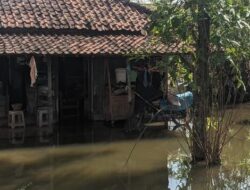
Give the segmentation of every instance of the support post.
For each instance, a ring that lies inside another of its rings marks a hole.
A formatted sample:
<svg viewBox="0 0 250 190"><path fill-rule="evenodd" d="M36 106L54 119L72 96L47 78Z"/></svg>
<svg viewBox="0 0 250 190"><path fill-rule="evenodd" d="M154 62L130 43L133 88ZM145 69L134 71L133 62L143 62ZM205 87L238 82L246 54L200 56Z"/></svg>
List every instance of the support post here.
<svg viewBox="0 0 250 190"><path fill-rule="evenodd" d="M90 82L91 96L91 119L95 118L94 117L94 63L93 56L91 56L90 61L90 74L91 72L90 76L91 80Z"/></svg>
<svg viewBox="0 0 250 190"><path fill-rule="evenodd" d="M209 16L205 11L206 5L206 1L204 0L199 2L198 9L199 9L198 32L199 34L197 44L197 66L194 80L197 87L194 94L195 98L194 106L194 110L195 118L194 116L193 139L193 148L192 153L193 161L202 161L206 159L204 150L205 146L206 134L206 121L208 113L208 100L209 88L208 77L209 69L208 65L209 53L209 47L210 25L210 20Z"/></svg>
<svg viewBox="0 0 250 190"><path fill-rule="evenodd" d="M53 104L52 89L52 68L51 57L49 57L48 60L47 65L48 81L48 107L49 111L48 109L49 117L49 127L51 127L53 122Z"/></svg>
<svg viewBox="0 0 250 190"><path fill-rule="evenodd" d="M168 65L165 65L165 93L164 95L167 99L168 95ZM165 122L166 122L165 125L168 130L169 130L169 124L168 126L169 119L167 118L166 117Z"/></svg>
<svg viewBox="0 0 250 190"><path fill-rule="evenodd" d="M7 106L6 104L7 109L6 112L7 110L7 114L8 116L8 112L10 111L10 97L11 93L10 92L12 83L11 85L11 59L9 55L8 57L8 76L7 91L6 95L7 97Z"/></svg>
<svg viewBox="0 0 250 190"><path fill-rule="evenodd" d="M109 94L108 92L109 96L109 107L110 115L110 119L113 125L114 120L113 119L113 107L112 92L111 82L110 73L109 62L106 58L104 61L105 68L104 71L107 72L108 88Z"/></svg>
<svg viewBox="0 0 250 190"><path fill-rule="evenodd" d="M131 73L131 66L128 60L127 58L126 63L127 67L126 65L127 71L127 78L128 92L128 103L131 103L132 101L132 96L131 81L131 77L130 79Z"/></svg>

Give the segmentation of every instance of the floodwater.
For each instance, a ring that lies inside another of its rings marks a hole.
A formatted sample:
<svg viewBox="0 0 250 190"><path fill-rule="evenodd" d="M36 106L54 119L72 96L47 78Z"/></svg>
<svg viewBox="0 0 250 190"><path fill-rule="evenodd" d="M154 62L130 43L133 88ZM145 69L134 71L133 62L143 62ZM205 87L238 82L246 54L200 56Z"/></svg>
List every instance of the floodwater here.
<svg viewBox="0 0 250 190"><path fill-rule="evenodd" d="M230 134L232 134L242 127L242 130L227 145L224 150L222 157L222 165L210 168L198 165L194 166L190 165L187 157L185 144L178 133L174 132L160 131L152 131L150 138L144 137L137 145L127 164L126 163L129 153L136 140L135 138L125 138L122 134L120 139L113 138L109 141L101 141L95 142L95 140L83 143L67 145L54 145L26 148L11 148L0 150L0 189L5 190L111 190L150 190L187 189L191 190L214 189L250 189L250 104L246 104L237 109L236 115L237 121Z"/></svg>

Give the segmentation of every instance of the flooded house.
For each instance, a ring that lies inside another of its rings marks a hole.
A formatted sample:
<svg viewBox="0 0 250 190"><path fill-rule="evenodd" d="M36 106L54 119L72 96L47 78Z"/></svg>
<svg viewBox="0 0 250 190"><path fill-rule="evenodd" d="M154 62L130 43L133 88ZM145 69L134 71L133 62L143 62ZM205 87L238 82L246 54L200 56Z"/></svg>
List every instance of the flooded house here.
<svg viewBox="0 0 250 190"><path fill-rule="evenodd" d="M15 125L26 126L38 126L49 125L68 118L87 118L93 120L109 120L115 117L119 119L125 119L131 107L128 103L128 94L121 96L111 96L111 86L119 79L123 82L125 76L129 55L145 50L150 50L152 57L161 55L167 51L174 52L179 51L177 46L167 47L161 44L151 44L145 30L148 23L149 10L136 4L120 0L57 0L53 1L47 0L28 0L24 1L16 0L2 0L0 6L0 125L15 127ZM111 111L116 115L112 117Z"/></svg>

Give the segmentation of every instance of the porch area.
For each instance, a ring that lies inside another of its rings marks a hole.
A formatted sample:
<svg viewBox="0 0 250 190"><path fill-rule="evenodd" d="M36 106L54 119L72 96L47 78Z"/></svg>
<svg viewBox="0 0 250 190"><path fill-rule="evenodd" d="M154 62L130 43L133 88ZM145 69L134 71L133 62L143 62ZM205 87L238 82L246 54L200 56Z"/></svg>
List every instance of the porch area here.
<svg viewBox="0 0 250 190"><path fill-rule="evenodd" d="M76 130L74 126L80 131L84 131L90 121L99 121L115 119L110 116L110 93L114 91L113 85L116 81L115 70L118 68L126 68L126 57L122 57L118 56L114 57L68 56L34 56L36 64L37 74L37 78L34 86L31 86L31 73L30 62L31 56L23 55L25 56L1 56L0 73L0 140L6 141L6 139L10 139L13 134L17 133L17 138L22 139L24 137L20 144L26 143L23 140L36 138L41 142L49 143L51 138L55 140L55 135L62 125L68 123L68 132ZM117 120L123 120L127 118L129 113L119 114L120 110L124 113L124 109L117 109L121 107L127 107L131 112L133 107L129 108L128 97L127 93L119 93L112 97L117 100L115 105L111 105L114 113L118 114ZM12 125L10 120L12 113L16 119ZM22 126L19 122L20 117L21 113ZM41 140L42 136L46 138Z"/></svg>

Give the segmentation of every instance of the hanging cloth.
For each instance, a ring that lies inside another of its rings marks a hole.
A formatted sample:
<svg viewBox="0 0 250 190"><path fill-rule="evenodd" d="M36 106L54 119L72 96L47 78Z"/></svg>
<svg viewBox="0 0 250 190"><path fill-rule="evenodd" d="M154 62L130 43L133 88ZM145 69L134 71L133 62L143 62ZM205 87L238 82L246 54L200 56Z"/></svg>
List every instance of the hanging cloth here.
<svg viewBox="0 0 250 190"><path fill-rule="evenodd" d="M29 63L30 71L30 73L31 85L29 86L33 87L36 82L37 76L38 76L37 72L37 68L36 63L34 56L32 56Z"/></svg>

